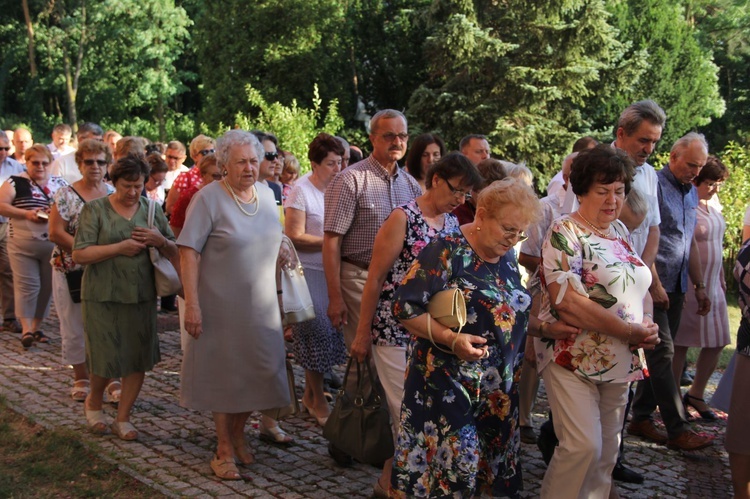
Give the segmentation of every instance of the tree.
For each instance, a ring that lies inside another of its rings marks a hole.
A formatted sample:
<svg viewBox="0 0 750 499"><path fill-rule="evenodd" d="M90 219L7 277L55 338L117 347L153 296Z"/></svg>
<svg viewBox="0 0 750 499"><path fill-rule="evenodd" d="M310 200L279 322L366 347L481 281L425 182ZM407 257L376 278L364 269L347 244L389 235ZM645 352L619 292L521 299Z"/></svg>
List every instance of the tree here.
<svg viewBox="0 0 750 499"><path fill-rule="evenodd" d="M428 79L411 96L409 114L421 129L438 131L454 148L462 136L469 133L482 133L489 136L493 153L509 160L525 160L531 168L549 176L580 129L587 126L581 111L592 97L592 89L602 71L620 62L624 47L616 38L617 32L607 23L608 15L601 0L566 0L529 2L517 0L505 0L502 6L492 1L436 0L427 14L431 31L424 44L428 67Z"/></svg>

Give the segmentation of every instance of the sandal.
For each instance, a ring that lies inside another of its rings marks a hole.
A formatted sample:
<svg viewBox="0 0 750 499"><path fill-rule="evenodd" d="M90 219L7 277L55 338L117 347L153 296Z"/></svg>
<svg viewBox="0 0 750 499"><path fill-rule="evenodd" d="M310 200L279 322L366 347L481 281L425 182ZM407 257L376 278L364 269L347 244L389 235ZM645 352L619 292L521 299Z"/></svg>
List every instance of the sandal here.
<svg viewBox="0 0 750 499"><path fill-rule="evenodd" d="M89 392L90 383L88 379L81 379L75 380L71 390L71 398L78 402L84 402Z"/></svg>
<svg viewBox="0 0 750 499"><path fill-rule="evenodd" d="M138 436L138 432L134 426L129 422L123 422L113 421L111 427L112 432L119 438L126 441L132 441L137 440Z"/></svg>
<svg viewBox="0 0 750 499"><path fill-rule="evenodd" d="M105 401L116 406L119 402L121 397L121 384L119 380L115 380L110 382L107 386L105 390Z"/></svg>
<svg viewBox="0 0 750 499"><path fill-rule="evenodd" d="M37 343L41 343L44 344L49 343L49 338L45 335L43 331L39 330L38 330L33 333L33 338Z"/></svg>
<svg viewBox="0 0 750 499"><path fill-rule="evenodd" d="M90 430L93 433L101 435L106 433L107 429L107 423L106 419L102 410L90 410L86 407L86 403L84 400L84 412L87 423Z"/></svg>
<svg viewBox="0 0 750 499"><path fill-rule="evenodd" d="M222 480L243 480L236 465L233 458L220 459L215 453L214 457L210 463L211 468L217 477Z"/></svg>
<svg viewBox="0 0 750 499"><path fill-rule="evenodd" d="M21 338L21 342L25 350L29 348L33 345L34 341L34 333L30 332L24 332Z"/></svg>
<svg viewBox="0 0 750 499"><path fill-rule="evenodd" d="M274 444L285 445L291 445L295 440L277 425L272 427L267 428L261 423L259 426L259 438L263 441Z"/></svg>

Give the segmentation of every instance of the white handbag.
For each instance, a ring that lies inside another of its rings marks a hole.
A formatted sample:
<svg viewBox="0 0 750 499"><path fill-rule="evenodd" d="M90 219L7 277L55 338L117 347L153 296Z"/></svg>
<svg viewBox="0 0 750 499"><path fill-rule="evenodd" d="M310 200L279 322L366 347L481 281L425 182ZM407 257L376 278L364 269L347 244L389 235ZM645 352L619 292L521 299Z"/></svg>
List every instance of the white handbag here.
<svg viewBox="0 0 750 499"><path fill-rule="evenodd" d="M427 306L428 312L427 330L429 338L433 345L438 349L447 353L454 353L453 349L460 333L467 320L467 313L465 300L461 290L455 288L451 288L439 292L432 296ZM452 329L458 328L457 334L454 340L450 350L445 349L436 344L432 336L431 319L434 319L442 325Z"/></svg>
<svg viewBox="0 0 750 499"><path fill-rule="evenodd" d="M283 312L283 318L282 323L285 326L310 320L315 318L315 314L314 307L304 274L304 270L301 264L297 253L292 242L287 236L283 236L282 245L286 244L290 249L290 254L294 256L294 261L286 265L282 268L280 277L282 294Z"/></svg>
<svg viewBox="0 0 750 499"><path fill-rule="evenodd" d="M158 296L163 297L178 294L182 294L182 285L178 273L170 260L162 255L157 248L148 246L149 256L154 268L156 292ZM154 222L156 203L154 200L149 200L148 223L149 228L154 228Z"/></svg>

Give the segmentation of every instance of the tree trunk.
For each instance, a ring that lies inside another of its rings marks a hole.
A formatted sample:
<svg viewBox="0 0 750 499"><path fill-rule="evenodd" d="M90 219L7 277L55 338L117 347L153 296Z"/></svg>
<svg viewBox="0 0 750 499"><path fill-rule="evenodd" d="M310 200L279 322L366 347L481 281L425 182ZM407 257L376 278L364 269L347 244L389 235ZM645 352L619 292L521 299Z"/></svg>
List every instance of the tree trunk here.
<svg viewBox="0 0 750 499"><path fill-rule="evenodd" d="M165 121L164 110L164 101L163 97L159 94L157 101L157 119L159 130L159 140L163 142L167 142L167 137Z"/></svg>
<svg viewBox="0 0 750 499"><path fill-rule="evenodd" d="M34 36L34 32L27 0L22 0L22 6L24 14L28 37L29 40L28 45L28 53L30 69L30 74L31 78L37 78L37 69L35 61Z"/></svg>

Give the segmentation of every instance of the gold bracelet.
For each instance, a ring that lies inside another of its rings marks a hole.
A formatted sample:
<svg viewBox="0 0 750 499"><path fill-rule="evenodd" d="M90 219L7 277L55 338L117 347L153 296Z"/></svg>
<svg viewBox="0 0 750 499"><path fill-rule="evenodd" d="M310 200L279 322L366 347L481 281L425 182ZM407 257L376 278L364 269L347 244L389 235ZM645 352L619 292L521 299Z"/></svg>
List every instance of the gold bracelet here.
<svg viewBox="0 0 750 499"><path fill-rule="evenodd" d="M549 322L545 321L543 321L539 326L538 330L541 338L545 338L545 330L548 325L549 327Z"/></svg>

